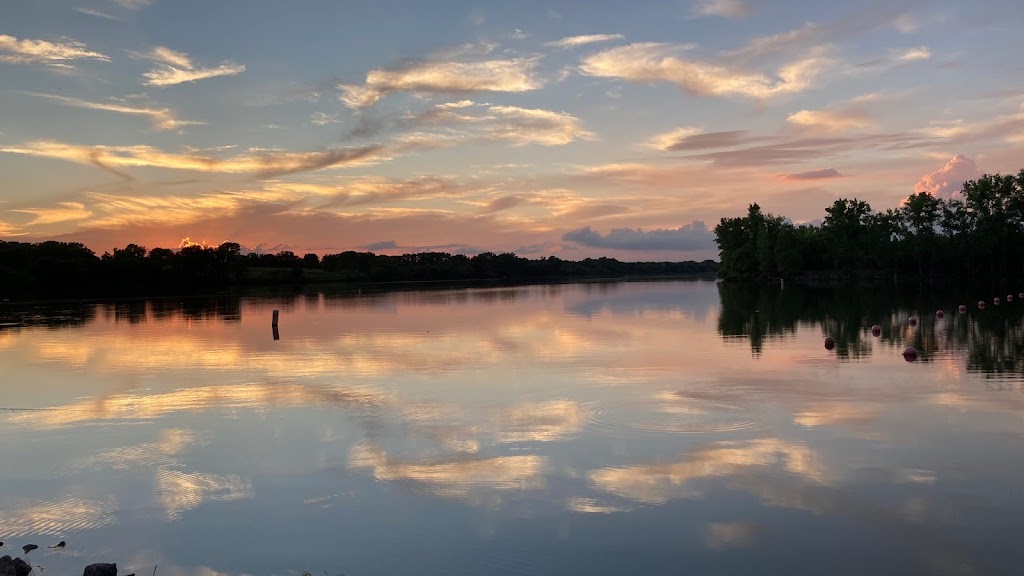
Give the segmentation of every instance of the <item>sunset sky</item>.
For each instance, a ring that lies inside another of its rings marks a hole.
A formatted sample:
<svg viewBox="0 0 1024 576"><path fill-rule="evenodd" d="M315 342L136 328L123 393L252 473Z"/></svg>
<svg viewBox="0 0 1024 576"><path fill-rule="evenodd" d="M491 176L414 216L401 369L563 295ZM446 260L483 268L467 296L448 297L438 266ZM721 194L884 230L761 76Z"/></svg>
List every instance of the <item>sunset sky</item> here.
<svg viewBox="0 0 1024 576"><path fill-rule="evenodd" d="M857 196L878 209L891 208L916 189L950 197L967 178L1024 169L1024 4L1018 0L852 2L728 0L541 2L258 0L31 0L0 6L0 240L80 240L99 253L130 243L175 248L184 237L213 245L234 240L250 250L331 253L354 250L393 254L431 250L468 254L511 251L529 258L608 256L630 261L716 258L712 229L721 217L741 215L751 202L798 222L819 220L835 198Z"/></svg>

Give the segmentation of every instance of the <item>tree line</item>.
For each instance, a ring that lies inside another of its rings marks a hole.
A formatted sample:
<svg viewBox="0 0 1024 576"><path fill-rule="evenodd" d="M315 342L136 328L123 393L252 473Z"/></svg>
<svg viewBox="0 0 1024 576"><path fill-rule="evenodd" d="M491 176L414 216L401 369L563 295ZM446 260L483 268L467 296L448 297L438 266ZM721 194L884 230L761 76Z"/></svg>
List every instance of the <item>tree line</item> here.
<svg viewBox="0 0 1024 576"><path fill-rule="evenodd" d="M828 208L822 225L795 225L786 218L763 212L757 204L750 205L746 216L722 219L714 231L720 254L719 276L728 280L749 280L824 275L847 278L882 277L912 277L938 279L1010 278L1024 275L1024 169L1015 175L993 174L965 182L960 198L947 200L924 192L912 194L897 208L875 213L866 201L855 199L838 199Z"/></svg>
<svg viewBox="0 0 1024 576"><path fill-rule="evenodd" d="M227 242L215 247L193 245L176 250L131 244L98 256L82 243L50 241L35 243L0 241L0 297L108 296L200 291L235 286L319 282L362 283L416 281L437 281L683 275L715 275L718 265L713 260L676 262L624 262L605 257L578 261L563 260L553 256L536 259L523 258L511 253L498 254L487 252L471 256L438 252L429 252L394 256L352 251L326 255L322 258L312 253L300 256L290 251L282 251L274 254L244 253L239 243Z"/></svg>

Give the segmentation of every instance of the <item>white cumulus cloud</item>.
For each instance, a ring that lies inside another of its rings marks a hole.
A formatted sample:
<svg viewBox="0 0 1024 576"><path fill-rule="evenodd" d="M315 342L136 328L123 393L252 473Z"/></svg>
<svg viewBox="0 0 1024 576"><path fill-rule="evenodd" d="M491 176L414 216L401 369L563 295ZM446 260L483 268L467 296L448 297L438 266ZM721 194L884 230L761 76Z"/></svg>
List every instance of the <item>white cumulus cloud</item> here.
<svg viewBox="0 0 1024 576"><path fill-rule="evenodd" d="M940 169L924 176L914 187L915 193L925 192L934 196L948 200L954 198L959 198L962 191L964 182L978 178L982 174L973 159L962 155L956 155Z"/></svg>

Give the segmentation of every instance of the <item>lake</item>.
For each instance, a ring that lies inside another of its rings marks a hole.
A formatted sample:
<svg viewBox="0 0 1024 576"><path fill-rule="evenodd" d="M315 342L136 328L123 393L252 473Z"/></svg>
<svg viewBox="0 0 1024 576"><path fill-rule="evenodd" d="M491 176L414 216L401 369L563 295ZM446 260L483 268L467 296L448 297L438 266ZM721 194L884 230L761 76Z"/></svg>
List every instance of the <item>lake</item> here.
<svg viewBox="0 0 1024 576"><path fill-rule="evenodd" d="M1024 548L1024 302L1005 302L1005 294L941 293L915 287L852 289L742 286L677 280L323 292L312 286L297 294L0 306L0 537L8 554L30 542L41 546L27 558L52 574L77 574L91 562L117 562L122 573L173 575L233 574L424 575L628 574L731 575L1021 574ZM908 344L921 351L912 363L901 354ZM274 309L281 310L277 340L270 324ZM835 350L825 350L824 337L836 339ZM46 549L64 539L65 550Z"/></svg>

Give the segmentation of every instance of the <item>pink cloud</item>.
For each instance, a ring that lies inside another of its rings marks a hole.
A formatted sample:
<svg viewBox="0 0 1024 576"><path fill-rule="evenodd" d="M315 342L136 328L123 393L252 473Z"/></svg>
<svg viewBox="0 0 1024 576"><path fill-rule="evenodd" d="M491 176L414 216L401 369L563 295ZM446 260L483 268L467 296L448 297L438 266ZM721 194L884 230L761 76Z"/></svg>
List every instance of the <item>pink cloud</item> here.
<svg viewBox="0 0 1024 576"><path fill-rule="evenodd" d="M825 168L797 173L788 173L780 174L779 178L786 180L807 180L826 179L842 177L843 175L834 168Z"/></svg>
<svg viewBox="0 0 1024 576"><path fill-rule="evenodd" d="M956 155L941 169L926 175L914 186L915 193L925 192L947 200L960 197L964 182L977 178L983 174L972 159L962 155Z"/></svg>

